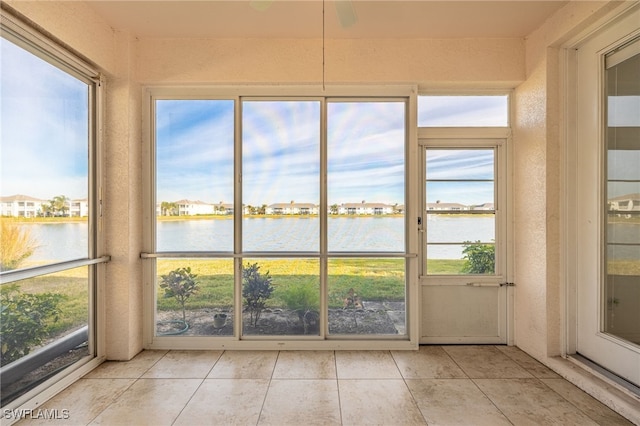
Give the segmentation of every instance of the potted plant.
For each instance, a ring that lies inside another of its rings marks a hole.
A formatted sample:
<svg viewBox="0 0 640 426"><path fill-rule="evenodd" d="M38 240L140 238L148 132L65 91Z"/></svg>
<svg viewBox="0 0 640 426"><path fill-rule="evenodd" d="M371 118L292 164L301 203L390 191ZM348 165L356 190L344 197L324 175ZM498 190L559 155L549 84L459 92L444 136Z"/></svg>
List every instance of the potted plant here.
<svg viewBox="0 0 640 426"><path fill-rule="evenodd" d="M213 324L214 328L218 329L223 327L226 323L227 319L227 314L223 313L217 313L215 314L214 315L214 322Z"/></svg>

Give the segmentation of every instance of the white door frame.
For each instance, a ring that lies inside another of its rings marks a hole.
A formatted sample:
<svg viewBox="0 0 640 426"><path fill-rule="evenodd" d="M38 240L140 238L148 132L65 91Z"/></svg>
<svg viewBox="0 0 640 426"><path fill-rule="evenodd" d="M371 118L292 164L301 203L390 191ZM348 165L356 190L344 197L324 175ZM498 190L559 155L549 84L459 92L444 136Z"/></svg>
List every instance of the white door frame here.
<svg viewBox="0 0 640 426"><path fill-rule="evenodd" d="M602 332L602 309L600 285L604 276L603 265L603 199L604 171L602 142L604 133L603 90L604 54L640 35L640 6L636 4L618 11L597 29L579 39L571 41L562 52L564 69L563 78L565 102L565 144L563 152L564 173L563 178L562 249L566 295L565 314L565 354L580 354L637 384L640 377L640 350L633 345ZM592 291L587 291L586 283L592 286ZM582 87L579 82L587 82Z"/></svg>
<svg viewBox="0 0 640 426"><path fill-rule="evenodd" d="M418 135L422 161L420 174L421 202L421 210L425 205L425 168L426 162L424 156L427 147L434 146L450 148L497 147L495 160L496 164L495 188L498 199L499 210L496 226L496 254L500 253L496 260L496 276L427 276L424 270L426 243L426 218L422 212L423 220L420 249L421 266L419 299L421 304L421 324L425 308L422 304L424 288L428 286L459 286L461 281L473 282L470 287L495 286L499 283L513 283L513 265L512 222L509 218L512 211L511 161L510 156L511 130L507 128L419 128ZM498 292L499 304L499 333L495 336L425 336L420 332L420 344L514 344L514 335L513 326L514 314L513 310L514 288L510 286L500 286Z"/></svg>

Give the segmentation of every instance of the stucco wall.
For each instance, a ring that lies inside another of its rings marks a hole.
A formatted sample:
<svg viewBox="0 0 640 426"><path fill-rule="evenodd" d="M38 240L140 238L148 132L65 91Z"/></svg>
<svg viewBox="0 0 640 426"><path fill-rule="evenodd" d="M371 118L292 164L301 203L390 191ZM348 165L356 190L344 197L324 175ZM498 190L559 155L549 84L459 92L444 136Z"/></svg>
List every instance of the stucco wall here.
<svg viewBox="0 0 640 426"><path fill-rule="evenodd" d="M116 32L115 36L118 53L116 72L107 78L107 93L105 105L105 118L104 203L105 251L113 257L107 267L106 292L106 354L109 359L127 360L132 357L142 349L142 262L139 255L142 250L142 197L141 89L133 78L136 60L135 38L126 33Z"/></svg>
<svg viewBox="0 0 640 426"><path fill-rule="evenodd" d="M41 29L53 36L63 44L68 46L89 62L99 67L103 70L109 72L115 67L118 54L114 38L113 29L86 4L82 2L74 2L14 0L3 0L4 3L17 12L27 17Z"/></svg>
<svg viewBox="0 0 640 426"><path fill-rule="evenodd" d="M417 84L426 88L446 86L485 88L512 88L524 80L525 71L524 40L514 39L377 40L326 40L325 47L325 82L330 83L400 83ZM318 84L322 82L322 41L318 39L289 40L282 39L143 39L139 43L139 72L136 78L143 83L207 83Z"/></svg>
<svg viewBox="0 0 640 426"><path fill-rule="evenodd" d="M571 2L553 16L542 26L528 37L526 44L526 81L517 87L514 93L515 118L514 127L514 199L515 221L515 277L516 287L515 308L515 337L516 345L538 359L543 361L547 356L561 355L563 344L563 291L560 260L561 248L560 210L561 206L561 141L562 109L560 56L560 48L563 43L580 32L616 6L614 2Z"/></svg>

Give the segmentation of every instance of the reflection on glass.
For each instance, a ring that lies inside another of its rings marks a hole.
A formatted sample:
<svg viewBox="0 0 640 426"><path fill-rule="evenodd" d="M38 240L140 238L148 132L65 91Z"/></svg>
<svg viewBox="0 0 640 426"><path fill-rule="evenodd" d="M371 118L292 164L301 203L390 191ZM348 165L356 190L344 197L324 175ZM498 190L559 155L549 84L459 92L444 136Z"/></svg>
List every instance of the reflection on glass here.
<svg viewBox="0 0 640 426"><path fill-rule="evenodd" d="M243 130L242 151L243 189L243 251L279 251L281 246L286 251L319 251L318 233L320 192L320 103L316 101L245 101L242 105L242 126ZM278 247L273 246L273 241L279 241Z"/></svg>
<svg viewBox="0 0 640 426"><path fill-rule="evenodd" d="M405 296L405 259L365 258L353 258L337 259L329 259L328 271L329 333L333 335L375 334L394 335L406 335Z"/></svg>
<svg viewBox="0 0 640 426"><path fill-rule="evenodd" d="M233 322L234 308L234 259L212 259L162 258L157 260L157 282L156 335L161 336L229 336L234 334Z"/></svg>
<svg viewBox="0 0 640 426"><path fill-rule="evenodd" d="M88 85L0 37L0 56L2 60L0 79L2 110L2 125L0 143L0 179L2 183L0 197L0 215L2 219L0 267L4 270L15 269L88 257L88 225L89 206L88 195L89 89ZM32 226L33 222L44 223L48 226Z"/></svg>
<svg viewBox="0 0 640 426"><path fill-rule="evenodd" d="M494 162L495 151L491 149L441 149L433 148L426 151L426 241L426 269L428 274L495 274L495 240L496 236Z"/></svg>
<svg viewBox="0 0 640 426"><path fill-rule="evenodd" d="M404 251L404 187L405 171L404 164L405 142L405 102L330 102L327 107L328 157L328 204L329 210L328 233L328 251ZM361 227L371 229L369 238L361 238L362 233L352 229Z"/></svg>
<svg viewBox="0 0 640 426"><path fill-rule="evenodd" d="M242 267L243 331L244 336L304 335L318 336L320 332L320 271L318 259L244 259Z"/></svg>
<svg viewBox="0 0 640 426"><path fill-rule="evenodd" d="M157 251L199 251L204 244L206 251L233 251L233 219L234 100L158 100L156 104L156 189Z"/></svg>
<svg viewBox="0 0 640 426"><path fill-rule="evenodd" d="M508 116L508 96L504 95L492 96L429 96L418 96L418 126L423 127L504 127L509 125Z"/></svg>
<svg viewBox="0 0 640 426"><path fill-rule="evenodd" d="M89 280L87 267L82 267L36 277L0 286L0 323L2 346L2 406L13 400L50 375L59 371L89 354L88 333ZM33 357L31 362L18 367L15 363L28 355Z"/></svg>
<svg viewBox="0 0 640 426"><path fill-rule="evenodd" d="M605 318L604 331L640 346L640 55L636 55L609 67L606 72L607 82L608 116L607 121L607 202L605 207L607 220L606 229L606 272L604 306Z"/></svg>

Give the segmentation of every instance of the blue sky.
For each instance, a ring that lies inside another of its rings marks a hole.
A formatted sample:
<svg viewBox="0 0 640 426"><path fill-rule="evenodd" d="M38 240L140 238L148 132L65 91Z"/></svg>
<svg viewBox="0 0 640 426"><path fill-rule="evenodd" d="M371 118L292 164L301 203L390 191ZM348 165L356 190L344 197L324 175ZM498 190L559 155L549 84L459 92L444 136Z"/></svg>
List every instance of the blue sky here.
<svg viewBox="0 0 640 426"><path fill-rule="evenodd" d="M87 145L88 89L86 84L61 71L4 39L0 37L0 134L1 138L0 155L0 196L22 194L49 200L56 195L65 195L71 198L83 198L87 196Z"/></svg>
<svg viewBox="0 0 640 426"><path fill-rule="evenodd" d="M0 195L24 194L43 199L50 199L57 195L65 195L71 198L83 198L87 196L87 146L88 88L86 84L61 71L4 39L0 37L0 59L1 63L0 84L0 132L2 143L0 149Z"/></svg>
<svg viewBox="0 0 640 426"><path fill-rule="evenodd" d="M243 204L250 205L297 202L319 204L320 182L320 101L245 101L242 107L242 151ZM192 101L160 100L157 105L157 200L174 201L184 199L231 203L233 198L233 105L232 101ZM398 102L359 103L331 103L328 110L328 183L330 204L366 201L404 204L404 103Z"/></svg>

